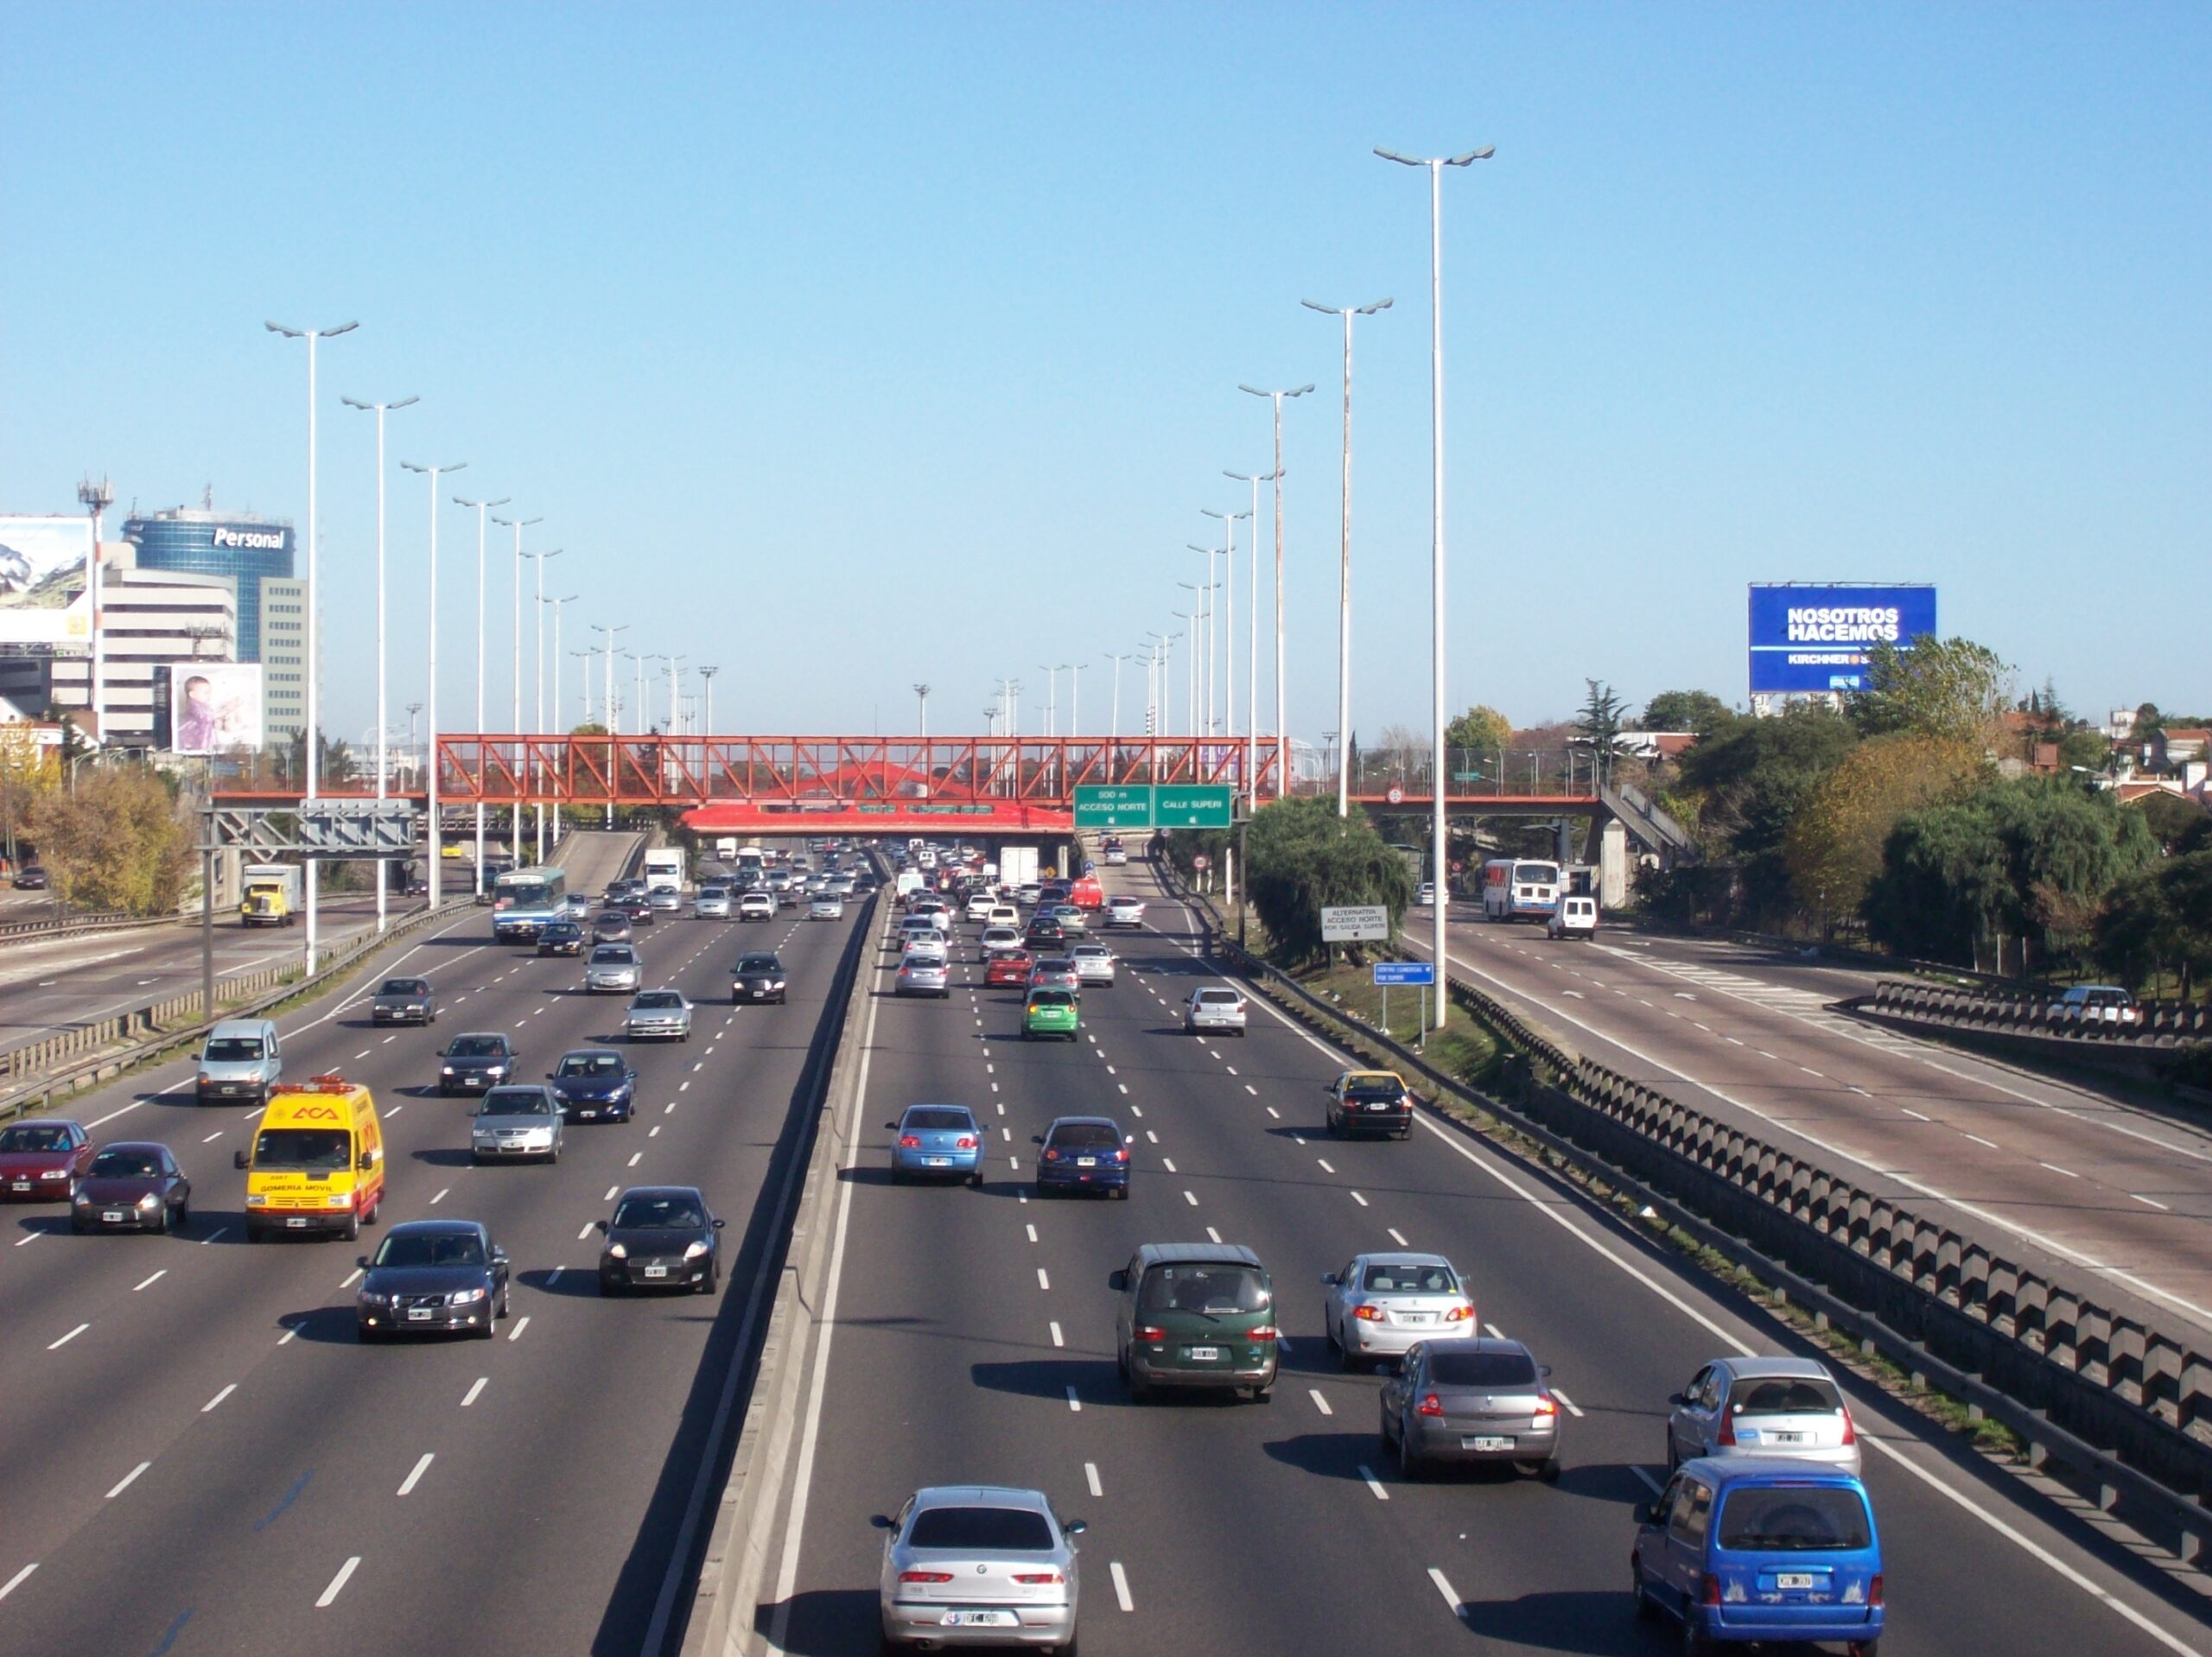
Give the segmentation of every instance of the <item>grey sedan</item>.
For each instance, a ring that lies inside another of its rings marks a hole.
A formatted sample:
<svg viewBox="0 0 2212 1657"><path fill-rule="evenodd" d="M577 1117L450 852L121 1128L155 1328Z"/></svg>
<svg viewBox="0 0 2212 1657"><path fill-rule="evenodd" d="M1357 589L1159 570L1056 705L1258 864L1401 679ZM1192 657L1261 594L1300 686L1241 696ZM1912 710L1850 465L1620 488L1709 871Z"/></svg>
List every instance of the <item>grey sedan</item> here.
<svg viewBox="0 0 2212 1657"><path fill-rule="evenodd" d="M870 1521L886 1533L880 1578L880 1616L885 1644L1024 1646L1073 1650L1077 1636L1078 1564L1074 1538L1088 1528L1082 1520L1061 1520L1040 1491L988 1486L931 1487L916 1492L894 1516L877 1515Z"/></svg>
<svg viewBox="0 0 2212 1657"><path fill-rule="evenodd" d="M584 988L592 993L636 991L641 983L641 962L635 949L627 944L601 944L594 949L585 968Z"/></svg>
<svg viewBox="0 0 2212 1657"><path fill-rule="evenodd" d="M471 1159L477 1162L529 1158L557 1163L563 1146L563 1114L559 1099L550 1088L536 1084L495 1087L476 1106L471 1127Z"/></svg>
<svg viewBox="0 0 2212 1657"><path fill-rule="evenodd" d="M811 898L807 916L810 920L841 920L844 915L844 905L842 896L833 891L825 891Z"/></svg>
<svg viewBox="0 0 2212 1657"><path fill-rule="evenodd" d="M429 979L419 977L399 977L385 980L372 1001L372 1023L398 1022L431 1024L436 1021L435 995Z"/></svg>
<svg viewBox="0 0 2212 1657"><path fill-rule="evenodd" d="M671 989L640 990L634 997L626 1014L624 1027L626 1039L671 1039L688 1043L692 1024L692 1006L681 993Z"/></svg>
<svg viewBox="0 0 2212 1657"><path fill-rule="evenodd" d="M949 998L949 971L945 955L933 949L918 949L906 955L894 977L894 994L899 996L928 995Z"/></svg>
<svg viewBox="0 0 2212 1657"><path fill-rule="evenodd" d="M1409 1480L1420 1479L1429 1464L1445 1462L1505 1463L1527 1468L1552 1482L1560 1472L1560 1406L1542 1381L1550 1372L1516 1341L1485 1337L1478 1340L1420 1343L1408 1349L1400 1373L1387 1381L1379 1395L1381 1432L1386 1451L1395 1447L1402 1472Z"/></svg>

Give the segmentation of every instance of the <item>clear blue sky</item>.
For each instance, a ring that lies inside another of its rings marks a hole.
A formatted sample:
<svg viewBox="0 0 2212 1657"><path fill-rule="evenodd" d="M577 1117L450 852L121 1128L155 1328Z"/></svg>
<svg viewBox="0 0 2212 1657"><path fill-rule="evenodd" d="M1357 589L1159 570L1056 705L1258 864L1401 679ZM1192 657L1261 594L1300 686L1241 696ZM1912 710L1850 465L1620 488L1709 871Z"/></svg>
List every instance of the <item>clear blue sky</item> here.
<svg viewBox="0 0 2212 1657"><path fill-rule="evenodd" d="M1588 674L1641 699L1677 685L1743 698L1745 583L1770 578L1936 581L1946 630L1979 638L2088 712L2139 699L2202 710L2212 590L2212 14L2200 5L1190 7L81 6L12 12L0 132L0 511L68 510L81 471L109 471L125 505L216 501L298 516L304 507L303 353L260 324L362 322L322 353L327 721L350 737L370 721L373 433L337 396L423 397L391 422L392 459L469 460L455 487L508 496L533 517L577 645L586 620L627 622L633 646L720 663L716 723L729 730L912 728L911 682L931 681L933 730L977 729L995 676L1084 660L1084 726L1103 729L1109 663L1176 608L1217 509L1244 499L1220 470L1266 468L1268 415L1236 382L1319 384L1286 418L1291 728L1309 739L1334 725L1338 332L1297 302L1398 301L1361 333L1355 453L1355 727L1421 721L1427 695L1427 346L1425 181L1368 152L1497 147L1497 159L1448 178L1445 242L1454 705L1489 701L1523 724L1570 711ZM392 478L393 708L421 695L426 485ZM473 690L473 524L443 515L446 727L463 729ZM492 683L506 684L507 560L493 558Z"/></svg>

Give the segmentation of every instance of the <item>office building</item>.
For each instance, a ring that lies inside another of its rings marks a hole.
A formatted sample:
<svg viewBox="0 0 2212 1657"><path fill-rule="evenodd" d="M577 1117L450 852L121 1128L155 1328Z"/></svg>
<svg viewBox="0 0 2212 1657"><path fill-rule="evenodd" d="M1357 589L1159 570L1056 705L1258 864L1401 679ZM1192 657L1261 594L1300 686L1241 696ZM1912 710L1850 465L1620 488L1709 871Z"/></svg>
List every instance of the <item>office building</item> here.
<svg viewBox="0 0 2212 1657"><path fill-rule="evenodd" d="M137 567L147 570L164 570L229 579L237 595L237 660L249 663L263 661L263 616L267 582L290 579L294 574L295 537L290 520L180 507L173 510L130 517L122 527L123 537L137 548Z"/></svg>
<svg viewBox="0 0 2212 1657"><path fill-rule="evenodd" d="M264 576L259 584L261 662L264 668L264 729L268 744L289 744L306 725L306 632L308 588L305 580Z"/></svg>
<svg viewBox="0 0 2212 1657"><path fill-rule="evenodd" d="M109 743L131 746L166 746L171 668L189 662L227 663L236 660L237 604L230 581L219 576L137 568L134 549L127 543L104 550L102 618L104 739ZM47 663L49 700L66 709L91 706L92 656L86 653L54 656Z"/></svg>

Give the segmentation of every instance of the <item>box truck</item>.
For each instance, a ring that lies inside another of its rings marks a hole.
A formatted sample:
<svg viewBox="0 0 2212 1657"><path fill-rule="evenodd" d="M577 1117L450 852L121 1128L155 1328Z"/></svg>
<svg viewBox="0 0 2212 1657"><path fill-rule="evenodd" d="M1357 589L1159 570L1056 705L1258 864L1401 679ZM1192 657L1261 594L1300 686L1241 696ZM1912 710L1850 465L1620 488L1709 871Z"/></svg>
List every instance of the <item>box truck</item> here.
<svg viewBox="0 0 2212 1657"><path fill-rule="evenodd" d="M1039 862L1037 848L1026 846L1007 846L1001 848L997 860L998 881L1001 885L1016 888L1038 882Z"/></svg>
<svg viewBox="0 0 2212 1657"><path fill-rule="evenodd" d="M241 923L245 925L291 925L302 903L302 872L298 866L277 864L248 864L242 871L243 896L240 906Z"/></svg>

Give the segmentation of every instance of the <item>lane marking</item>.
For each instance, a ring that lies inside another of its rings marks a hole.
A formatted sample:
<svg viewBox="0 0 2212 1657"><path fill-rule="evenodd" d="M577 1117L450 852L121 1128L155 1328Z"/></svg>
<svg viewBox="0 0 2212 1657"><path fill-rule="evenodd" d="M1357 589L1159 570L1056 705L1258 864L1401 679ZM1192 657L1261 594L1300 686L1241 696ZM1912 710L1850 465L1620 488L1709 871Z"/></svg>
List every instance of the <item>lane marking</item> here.
<svg viewBox="0 0 2212 1657"><path fill-rule="evenodd" d="M2000 1148L1996 1142L1988 1139L1961 1130L1962 1136L1970 1140L1988 1148Z"/></svg>
<svg viewBox="0 0 2212 1657"><path fill-rule="evenodd" d="M1903 1114L1908 1116L1924 1122L1933 1121L1932 1117L1907 1108L1900 1108Z"/></svg>
<svg viewBox="0 0 2212 1657"><path fill-rule="evenodd" d="M3 1584L0 1584L0 1600L3 1600L16 1588L39 1568L38 1564L35 1562L22 1567Z"/></svg>
<svg viewBox="0 0 2212 1657"><path fill-rule="evenodd" d="M202 1407L201 1413L211 1413L237 1390L237 1383L228 1383Z"/></svg>
<svg viewBox="0 0 2212 1657"><path fill-rule="evenodd" d="M518 1319L508 1336L511 1343L518 1340L531 1321L530 1316L526 1314Z"/></svg>
<svg viewBox="0 0 2212 1657"><path fill-rule="evenodd" d="M1061 1326L1057 1321L1051 1321L1048 1325L1052 1343L1055 1348L1063 1348L1065 1344Z"/></svg>
<svg viewBox="0 0 2212 1657"><path fill-rule="evenodd" d="M1465 1621L1465 1605L1449 1582L1438 1568L1429 1567L1427 1574L1451 1609L1454 1617Z"/></svg>
<svg viewBox="0 0 2212 1657"><path fill-rule="evenodd" d="M150 1461L143 1461L106 1493L105 1499L111 1500L118 1496L143 1473L151 1466Z"/></svg>
<svg viewBox="0 0 2212 1657"><path fill-rule="evenodd" d="M1359 1475L1375 1497L1379 1501L1389 1501L1388 1490L1381 1483L1369 1467L1363 1464L1357 1468Z"/></svg>
<svg viewBox="0 0 2212 1657"><path fill-rule="evenodd" d="M1210 1240L1217 1244L1220 1244L1223 1240L1217 1229L1209 1225L1206 1229ZM1279 1338L1278 1343L1279 1346L1284 1343Z"/></svg>
<svg viewBox="0 0 2212 1657"><path fill-rule="evenodd" d="M1124 1612L1133 1612L1135 1608L1127 1578L1122 1563L1117 1560L1109 1563L1109 1570L1119 1608Z"/></svg>
<svg viewBox="0 0 2212 1657"><path fill-rule="evenodd" d="M162 1268L134 1286L134 1292L140 1292L167 1274L167 1268Z"/></svg>
<svg viewBox="0 0 2212 1657"><path fill-rule="evenodd" d="M1103 1499L1103 1487L1096 1463L1086 1462L1084 1466L1087 1485L1093 1499Z"/></svg>
<svg viewBox="0 0 2212 1657"><path fill-rule="evenodd" d="M1080 1413L1083 1407L1076 1388L1073 1384L1065 1386L1065 1391L1069 1407L1071 1413Z"/></svg>
<svg viewBox="0 0 2212 1657"><path fill-rule="evenodd" d="M2038 1165L2070 1179L2077 1179L2081 1178L2079 1174L2059 1165L2047 1162L2041 1162Z"/></svg>
<svg viewBox="0 0 2212 1657"><path fill-rule="evenodd" d="M488 1384L488 1376L478 1378L472 1385L465 1394L461 1401L461 1407L467 1407L473 1405L481 1394Z"/></svg>
<svg viewBox="0 0 2212 1657"><path fill-rule="evenodd" d="M1186 1189L1183 1193L1187 1203L1192 1206L1198 1205L1198 1200L1193 1192Z"/></svg>
<svg viewBox="0 0 2212 1657"><path fill-rule="evenodd" d="M1309 1396L1319 1413L1325 1417L1333 1415L1333 1411L1326 1399L1318 1388L1309 1388Z"/></svg>
<svg viewBox="0 0 2212 1657"><path fill-rule="evenodd" d="M50 1351L55 1350L69 1343L89 1328L89 1323L80 1323L79 1325L57 1340L48 1344L47 1349Z"/></svg>
<svg viewBox="0 0 2212 1657"><path fill-rule="evenodd" d="M1561 1390L1554 1387L1550 1389L1553 1398L1573 1416L1576 1418L1582 1418L1585 1413Z"/></svg>
<svg viewBox="0 0 2212 1657"><path fill-rule="evenodd" d="M1324 1171L1332 1175L1337 1171L1330 1163L1325 1159L1317 1158L1317 1162Z"/></svg>
<svg viewBox="0 0 2212 1657"><path fill-rule="evenodd" d="M1178 1171L1172 1159L1162 1157L1162 1165L1166 1172L1174 1173Z"/></svg>
<svg viewBox="0 0 2212 1657"><path fill-rule="evenodd" d="M2135 1193L2129 1193L2132 1199L2163 1212L2169 1212L2172 1211L2169 1205Z"/></svg>
<svg viewBox="0 0 2212 1657"><path fill-rule="evenodd" d="M410 1494L435 1459L434 1452L424 1452L399 1486L397 1492L397 1496L404 1497Z"/></svg>
<svg viewBox="0 0 2212 1657"><path fill-rule="evenodd" d="M1046 1268L1040 1267L1036 1269L1039 1290L1049 1292L1051 1286L1048 1274Z"/></svg>
<svg viewBox="0 0 2212 1657"><path fill-rule="evenodd" d="M1357 1203L1363 1208L1370 1206L1369 1203L1363 1194L1355 1190L1349 1192L1351 1197Z"/></svg>
<svg viewBox="0 0 2212 1657"><path fill-rule="evenodd" d="M361 1556L352 1556L347 1559L321 1597L315 1602L315 1609L327 1609L334 1602L361 1562Z"/></svg>
<svg viewBox="0 0 2212 1657"><path fill-rule="evenodd" d="M1386 1228L1387 1233L1402 1248L1407 1248L1410 1247L1408 1241L1396 1228Z"/></svg>

